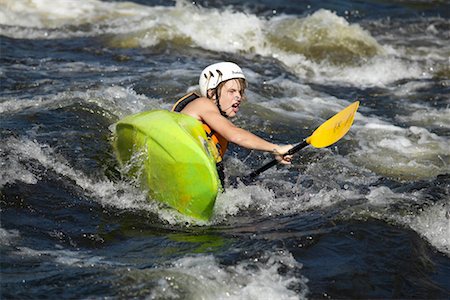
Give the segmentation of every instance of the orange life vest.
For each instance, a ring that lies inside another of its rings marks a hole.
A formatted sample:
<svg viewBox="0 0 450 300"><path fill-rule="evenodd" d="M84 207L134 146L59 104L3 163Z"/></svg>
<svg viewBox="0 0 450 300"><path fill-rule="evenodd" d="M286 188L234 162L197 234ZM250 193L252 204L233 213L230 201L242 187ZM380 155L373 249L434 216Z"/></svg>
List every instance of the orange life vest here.
<svg viewBox="0 0 450 300"><path fill-rule="evenodd" d="M202 122L202 125L205 131L207 136L215 145L217 149L219 156L220 157L216 157L216 162L220 162L222 159L227 149L228 145L228 141L223 137L219 134L210 128L206 123ZM176 112L180 112L191 102L200 97L200 96L195 93L189 93L177 101L172 108L172 111Z"/></svg>

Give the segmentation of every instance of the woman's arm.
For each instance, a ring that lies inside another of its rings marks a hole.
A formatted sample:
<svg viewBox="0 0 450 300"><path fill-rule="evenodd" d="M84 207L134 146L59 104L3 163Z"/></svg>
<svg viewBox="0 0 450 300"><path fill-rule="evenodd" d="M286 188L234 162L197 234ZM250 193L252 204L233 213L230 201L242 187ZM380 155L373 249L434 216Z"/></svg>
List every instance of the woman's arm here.
<svg viewBox="0 0 450 300"><path fill-rule="evenodd" d="M229 120L221 115L216 105L210 100L206 98L199 98L188 105L183 111L183 113L187 113L208 124L208 126L221 135L230 142L245 148L268 152L270 152L274 154L279 162L285 164L289 164L292 156L283 156L293 145L278 145L267 141L248 131L236 126Z"/></svg>

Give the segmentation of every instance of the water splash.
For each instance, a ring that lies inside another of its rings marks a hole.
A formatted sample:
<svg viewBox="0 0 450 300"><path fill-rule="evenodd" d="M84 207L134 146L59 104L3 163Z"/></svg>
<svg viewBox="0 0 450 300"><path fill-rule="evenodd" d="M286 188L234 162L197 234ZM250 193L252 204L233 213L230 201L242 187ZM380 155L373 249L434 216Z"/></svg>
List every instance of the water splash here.
<svg viewBox="0 0 450 300"><path fill-rule="evenodd" d="M370 192L366 197L368 201L368 205L362 214L368 214L373 217L409 227L430 242L436 248L450 256L450 207L448 203L440 201L433 203L428 203L425 196L421 191L405 192L398 193L385 186L380 187L373 187Z"/></svg>
<svg viewBox="0 0 450 300"><path fill-rule="evenodd" d="M448 150L450 146L449 140L430 132L425 128L413 126L406 128L399 127L383 121L373 118L365 118L365 124L361 125L355 124L354 133L359 144L361 147L350 154L351 159L356 163L372 170L378 174L402 180L421 179L432 178L440 174L450 173L449 154Z"/></svg>
<svg viewBox="0 0 450 300"><path fill-rule="evenodd" d="M410 62L407 53L388 45L382 45L367 31L358 24L351 24L342 17L323 9L303 18L287 15L275 16L268 19L253 14L236 11L230 8L221 9L205 8L180 0L173 7L161 6L147 6L131 3L109 3L96 0L89 0L77 9L72 9L71 2L64 1L52 2L42 1L32 5L18 4L14 1L8 1L1 11L4 18L4 25L0 27L0 33L6 36L26 38L56 38L82 36L102 36L102 40L110 47L134 48L139 47L154 47L168 42L178 48L194 47L216 52L222 52L234 54L259 55L277 59L290 71L310 81L322 83L336 83L361 86L384 86L405 78L423 78L432 76L422 62ZM16 20L27 19L27 25L21 23Z"/></svg>
<svg viewBox="0 0 450 300"><path fill-rule="evenodd" d="M150 269L136 270L125 273L123 280L128 283L119 287L119 294L155 298L166 297L171 294L173 298L200 299L252 299L259 298L262 294L266 297L272 299L305 299L308 292L307 279L296 274L298 269L302 267L289 252L280 249L274 252L269 251L259 257L241 261L234 266L224 266L212 255L189 256L176 260L169 264ZM285 270L282 275L279 271L280 267Z"/></svg>
<svg viewBox="0 0 450 300"><path fill-rule="evenodd" d="M79 102L95 104L97 107L101 108L106 112L119 118L125 117L127 115L139 112L144 110L148 110L161 108L162 104L161 99L150 99L143 95L137 94L131 87L111 86L104 86L85 90L79 90L62 92L45 96L37 96L25 99L9 98L0 99L0 114L7 114L16 113L30 109L55 109L71 105Z"/></svg>

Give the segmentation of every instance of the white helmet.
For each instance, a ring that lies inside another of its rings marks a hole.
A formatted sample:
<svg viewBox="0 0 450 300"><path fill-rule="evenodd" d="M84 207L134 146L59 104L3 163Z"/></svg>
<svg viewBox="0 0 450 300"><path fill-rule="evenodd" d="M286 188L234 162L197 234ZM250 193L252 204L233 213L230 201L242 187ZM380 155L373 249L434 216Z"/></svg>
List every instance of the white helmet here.
<svg viewBox="0 0 450 300"><path fill-rule="evenodd" d="M217 87L220 83L230 79L239 78L246 79L241 69L237 64L230 62L219 62L211 65L205 68L202 72L200 76L199 81L200 92L203 97L207 97L207 92L209 89L213 89Z"/></svg>

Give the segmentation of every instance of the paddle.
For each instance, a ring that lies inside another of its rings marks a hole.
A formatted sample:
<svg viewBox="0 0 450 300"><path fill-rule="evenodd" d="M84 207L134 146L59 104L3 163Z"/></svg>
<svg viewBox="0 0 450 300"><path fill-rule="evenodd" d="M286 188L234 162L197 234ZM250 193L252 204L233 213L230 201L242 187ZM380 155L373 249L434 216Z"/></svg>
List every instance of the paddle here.
<svg viewBox="0 0 450 300"><path fill-rule="evenodd" d="M291 155L295 153L309 145L311 145L316 148L321 148L329 146L341 139L349 130L352 124L359 105L359 101L356 101L329 119L317 128L311 135L301 142L297 144L286 153L286 155ZM265 171L278 163L276 159L273 160L256 170L241 179L245 185L250 182L261 173Z"/></svg>

